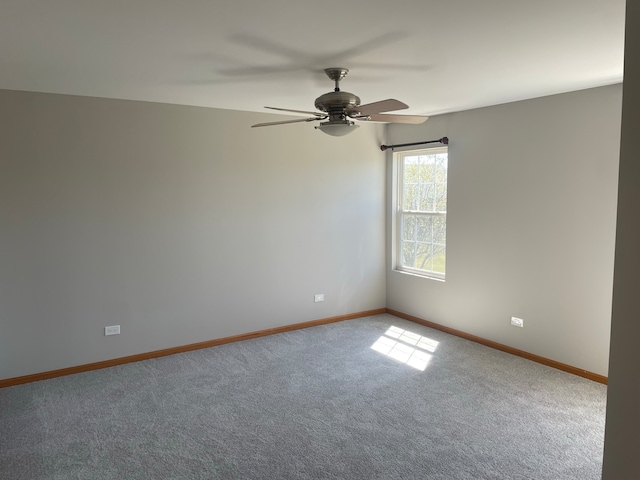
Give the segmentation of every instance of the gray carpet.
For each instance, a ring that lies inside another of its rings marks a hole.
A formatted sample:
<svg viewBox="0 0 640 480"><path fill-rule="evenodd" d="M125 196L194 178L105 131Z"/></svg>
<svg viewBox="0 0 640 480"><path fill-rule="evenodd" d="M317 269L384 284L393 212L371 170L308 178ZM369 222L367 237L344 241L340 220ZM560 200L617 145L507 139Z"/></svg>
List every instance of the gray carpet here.
<svg viewBox="0 0 640 480"><path fill-rule="evenodd" d="M522 359L388 315L378 315L35 383L0 389L0 479L412 479L447 480L482 479L587 480L600 478L603 445L606 386Z"/></svg>

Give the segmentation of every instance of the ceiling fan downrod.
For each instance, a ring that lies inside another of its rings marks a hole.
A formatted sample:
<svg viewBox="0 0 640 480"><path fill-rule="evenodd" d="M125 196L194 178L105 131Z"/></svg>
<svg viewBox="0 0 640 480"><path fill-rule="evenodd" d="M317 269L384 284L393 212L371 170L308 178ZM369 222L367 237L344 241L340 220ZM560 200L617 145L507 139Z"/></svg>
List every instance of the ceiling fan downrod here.
<svg viewBox="0 0 640 480"><path fill-rule="evenodd" d="M339 82L348 74L349 70L345 68L331 67L333 68L327 68L324 70L326 74L330 79L334 81L335 86L334 91L339 93L340 89L339 86Z"/></svg>

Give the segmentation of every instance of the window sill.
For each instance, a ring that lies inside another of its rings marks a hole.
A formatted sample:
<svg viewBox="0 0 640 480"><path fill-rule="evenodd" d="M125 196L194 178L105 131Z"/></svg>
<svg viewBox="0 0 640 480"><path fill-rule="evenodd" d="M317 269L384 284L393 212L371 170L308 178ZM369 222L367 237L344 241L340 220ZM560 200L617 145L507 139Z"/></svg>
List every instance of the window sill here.
<svg viewBox="0 0 640 480"><path fill-rule="evenodd" d="M445 277L440 277L430 274L427 272L421 273L394 268L393 271L401 274L424 279L432 280L444 283L445 281Z"/></svg>

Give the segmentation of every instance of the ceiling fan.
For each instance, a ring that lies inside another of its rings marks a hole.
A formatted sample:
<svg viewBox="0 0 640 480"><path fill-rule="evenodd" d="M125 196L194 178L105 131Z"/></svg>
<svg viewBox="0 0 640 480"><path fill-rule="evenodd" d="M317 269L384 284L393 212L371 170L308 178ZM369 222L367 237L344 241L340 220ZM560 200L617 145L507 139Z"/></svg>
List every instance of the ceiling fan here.
<svg viewBox="0 0 640 480"><path fill-rule="evenodd" d="M360 98L352 93L341 91L338 84L347 74L349 70L345 68L328 68L324 70L328 77L335 82L334 91L322 95L315 100L315 106L318 112L287 109L275 107L264 107L274 110L303 114L314 115L311 117L298 119L255 124L251 127L259 127L303 122L322 121L316 128L332 136L342 136L349 133L359 126L351 120L395 123L418 124L425 122L429 117L418 115L402 115L382 113L410 108L406 104L394 99L389 99L363 105L360 104Z"/></svg>

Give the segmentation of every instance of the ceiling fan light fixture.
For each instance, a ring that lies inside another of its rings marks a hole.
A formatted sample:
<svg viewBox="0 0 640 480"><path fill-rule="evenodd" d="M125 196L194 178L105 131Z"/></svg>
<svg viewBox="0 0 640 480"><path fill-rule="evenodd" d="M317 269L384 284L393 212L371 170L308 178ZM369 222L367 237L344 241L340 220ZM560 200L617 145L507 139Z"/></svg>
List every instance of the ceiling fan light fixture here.
<svg viewBox="0 0 640 480"><path fill-rule="evenodd" d="M332 136L344 136L352 132L360 126L353 122L346 121L342 122L324 122L314 128L321 130L322 132Z"/></svg>

